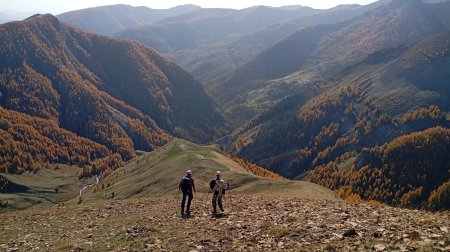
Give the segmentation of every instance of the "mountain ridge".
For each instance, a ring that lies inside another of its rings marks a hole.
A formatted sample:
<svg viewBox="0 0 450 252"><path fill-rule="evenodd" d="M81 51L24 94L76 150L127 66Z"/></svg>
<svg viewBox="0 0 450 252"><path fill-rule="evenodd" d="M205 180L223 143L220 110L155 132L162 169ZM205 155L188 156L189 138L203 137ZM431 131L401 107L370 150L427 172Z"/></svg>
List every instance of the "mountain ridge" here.
<svg viewBox="0 0 450 252"><path fill-rule="evenodd" d="M1 94L0 102L2 107L57 122L61 127L106 146L114 152L118 152L125 161L135 156L135 149L151 150L171 139L171 134L178 135L199 141L208 141L216 135L221 135L226 127L225 118L196 80L186 72L160 55L154 50L132 41L115 39L84 32L61 23L56 17L49 15L41 15L24 21L8 23L0 26L1 39L0 54L3 58L0 62L1 76L0 90ZM212 117L215 121L203 121ZM193 127L187 129L188 124Z"/></svg>
<svg viewBox="0 0 450 252"><path fill-rule="evenodd" d="M124 4L117 4L115 5L101 6L72 11L56 15L62 21L76 26L88 31L107 35L111 35L125 29L136 26L154 23L169 17L183 14L202 8L198 6L186 4L167 9L153 9L142 6L135 7ZM98 19L103 20L98 23Z"/></svg>
<svg viewBox="0 0 450 252"><path fill-rule="evenodd" d="M263 168L259 167L252 169L233 157L222 153L216 146L199 146L181 139L175 139L153 152L143 154L117 170L103 180L92 190L83 195L83 201L90 201L106 198L114 192L114 199L124 199L154 196L175 195L178 190L179 179L188 169L193 171L198 193L207 193L209 190L207 186L210 182L211 174L214 175L217 170L221 171L223 178L231 183L234 193L251 194L259 194L270 193L280 195L288 195L308 199L316 199L339 200L332 191L312 183L304 181L290 181L274 173L269 172Z"/></svg>
<svg viewBox="0 0 450 252"><path fill-rule="evenodd" d="M445 32L419 42L413 45L381 50L371 55L360 63L348 68L340 74L321 84L323 93L313 98L305 94L294 95L285 99L272 109L257 116L230 136L222 140L221 145L235 155L268 168L290 178L303 177L310 171L322 167L330 168L330 162L334 168L348 162L355 164L350 160L364 149L387 145L397 137L441 126L445 129L450 126L448 119L448 70L450 34ZM366 199L370 196L361 194L362 198ZM419 152L411 155L421 155ZM372 171L373 166L367 170ZM437 148L445 147L433 146Z"/></svg>
<svg viewBox="0 0 450 252"><path fill-rule="evenodd" d="M202 146L179 139L175 139L151 152L139 152L139 155L123 164L118 168L95 177L78 178L79 167L60 164L50 166L46 169L41 169L32 173L28 172L18 175L0 173L0 203L8 201L7 207L0 207L0 211L9 211L22 210L30 208L43 208L57 204L72 204L82 201L83 203L101 201L114 195L114 199L131 199L136 198L173 196L177 193L179 180L186 170L193 170L198 193L208 193L208 183L217 170L221 171L225 179L232 184L233 193L246 194L264 194L268 193L309 199L339 201L334 192L321 186L305 181L290 181L265 169L238 159L226 153L222 153L216 145ZM60 163L66 163L62 159Z"/></svg>
<svg viewBox="0 0 450 252"><path fill-rule="evenodd" d="M281 35L275 32L274 38L270 37L261 41L254 39L249 35L266 27L304 17L305 21L298 21L302 25L320 23L324 21L333 22L334 19L341 18L337 13L333 17L327 19L322 11L306 8L290 10L261 6L256 6L242 10L222 9L203 9L179 16L167 19L153 25L131 28L116 35L116 36L138 40L157 49L168 57L187 69L207 87L221 78L237 66L245 62L239 62L251 52L251 55L282 38L286 31L282 31ZM350 13L348 9L341 12ZM315 14L321 17L314 18ZM250 36L247 40L246 36Z"/></svg>
<svg viewBox="0 0 450 252"><path fill-rule="evenodd" d="M295 91L295 86L301 87L315 81L331 77L348 67L362 60L370 54L378 50L390 47L395 47L403 44L410 45L439 32L447 31L448 20L444 18L435 18L441 15L431 16L431 13L437 13L443 9L449 9L450 5L448 2L441 4L423 4L418 2L394 1L370 11L364 15L338 24L323 25L310 27L296 32L256 56L246 64L234 72L229 78L208 91L217 97L218 103L229 110L234 110L234 106L241 105L252 111L252 107L237 101L235 97L252 101L258 99L253 94L262 94L262 99L269 102L273 100L269 97L264 97L273 89L283 90L283 86L294 86L281 93L285 96ZM308 44L307 38L316 35L317 40ZM412 22L418 23L414 26Z"/></svg>

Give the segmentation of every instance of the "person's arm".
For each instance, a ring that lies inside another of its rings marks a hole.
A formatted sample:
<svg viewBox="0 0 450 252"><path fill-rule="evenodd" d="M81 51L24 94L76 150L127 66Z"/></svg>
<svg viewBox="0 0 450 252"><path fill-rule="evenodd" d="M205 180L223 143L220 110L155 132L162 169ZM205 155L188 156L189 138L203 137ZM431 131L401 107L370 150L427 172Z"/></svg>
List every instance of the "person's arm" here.
<svg viewBox="0 0 450 252"><path fill-rule="evenodd" d="M181 180L179 186L179 191L181 191L182 181L184 180Z"/></svg>
<svg viewBox="0 0 450 252"><path fill-rule="evenodd" d="M191 183L192 181L191 186L192 187L194 194L196 192L194 180L195 179L191 178Z"/></svg>

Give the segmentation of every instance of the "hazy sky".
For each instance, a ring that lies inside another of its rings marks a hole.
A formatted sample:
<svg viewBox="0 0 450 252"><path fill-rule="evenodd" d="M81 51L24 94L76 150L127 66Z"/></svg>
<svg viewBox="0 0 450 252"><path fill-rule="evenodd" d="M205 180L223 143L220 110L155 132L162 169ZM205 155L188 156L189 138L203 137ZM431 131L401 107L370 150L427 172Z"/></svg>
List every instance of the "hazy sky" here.
<svg viewBox="0 0 450 252"><path fill-rule="evenodd" d="M24 12L33 12L57 14L73 10L97 6L123 3L135 6L147 6L151 8L166 8L189 3L202 6L206 8L215 7L240 9L255 5L279 6L288 5L299 5L308 6L316 8L328 8L343 4L351 4L355 3L362 4L367 4L376 1L374 0L219 0L136 0L0 0L0 10L6 10Z"/></svg>

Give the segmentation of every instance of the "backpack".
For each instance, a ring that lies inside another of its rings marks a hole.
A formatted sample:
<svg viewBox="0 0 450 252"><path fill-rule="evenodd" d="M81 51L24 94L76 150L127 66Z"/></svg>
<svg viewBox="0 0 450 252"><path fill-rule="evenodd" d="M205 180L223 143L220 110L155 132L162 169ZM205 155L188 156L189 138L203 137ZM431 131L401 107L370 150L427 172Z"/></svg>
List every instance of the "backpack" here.
<svg viewBox="0 0 450 252"><path fill-rule="evenodd" d="M222 183L217 183L217 180L211 180L211 182L209 184L211 191L216 192L220 192L220 194L225 194L225 190L228 190L230 188L229 183L222 180L219 181Z"/></svg>
<svg viewBox="0 0 450 252"><path fill-rule="evenodd" d="M191 183L191 179L188 177L186 176L182 178L181 185L180 187L182 192L188 192L192 190Z"/></svg>
<svg viewBox="0 0 450 252"><path fill-rule="evenodd" d="M211 182L209 184L211 191L215 191L214 190L216 184L216 180L211 180Z"/></svg>

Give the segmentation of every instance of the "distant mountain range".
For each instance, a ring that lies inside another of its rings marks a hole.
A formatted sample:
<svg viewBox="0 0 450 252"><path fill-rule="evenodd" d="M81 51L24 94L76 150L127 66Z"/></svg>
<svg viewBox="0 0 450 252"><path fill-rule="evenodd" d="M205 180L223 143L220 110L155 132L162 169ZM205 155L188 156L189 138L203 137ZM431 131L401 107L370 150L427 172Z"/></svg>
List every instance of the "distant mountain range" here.
<svg viewBox="0 0 450 252"><path fill-rule="evenodd" d="M302 92L305 84L330 77L350 66L362 60L370 54L382 49L415 43L436 33L448 30L450 23L448 16L444 14L450 12L450 3L436 4L423 4L419 1L402 1L398 0L379 7L351 20L335 24L312 26L295 32L259 54L237 70L224 81L210 90L218 103L235 112L253 110L260 104L273 102L296 92ZM250 118L254 113L247 113L242 116Z"/></svg>
<svg viewBox="0 0 450 252"><path fill-rule="evenodd" d="M247 62L251 58L291 33L307 26L326 23L334 23L353 18L382 4L378 2L367 6L351 5L343 5L327 10L316 10L308 7L298 6L276 7L256 6L241 10L225 9L197 9L190 5L177 7L172 10L186 10L186 14L176 15L167 15L167 19L160 19L159 22L143 20L156 15L146 15L150 12L163 10L153 10L143 7L139 7L140 12L136 13L138 7L133 7L122 5L99 7L65 13L57 16L63 21L83 28L90 31L138 40L156 49L189 71L207 87L228 76L233 70ZM91 21L89 16L95 17ZM139 22L135 20L141 17Z"/></svg>
<svg viewBox="0 0 450 252"><path fill-rule="evenodd" d="M61 14L57 16L61 21L75 25L85 30L101 34L109 35L114 34L128 28L143 25L151 24L172 16L176 16L196 10L200 9L200 6L190 5L183 5L167 9L153 9L146 7L135 7L122 4L117 5L103 6L73 11Z"/></svg>
<svg viewBox="0 0 450 252"><path fill-rule="evenodd" d="M119 33L115 36L138 40L156 49L187 69L206 86L214 81L226 75L240 63L239 53L245 51L240 48L236 51L225 48L245 35L250 34L267 26L312 14L319 11L306 7L301 7L287 10L273 7L257 6L241 10L225 9L202 9L184 15L166 19L154 25L132 28Z"/></svg>
<svg viewBox="0 0 450 252"><path fill-rule="evenodd" d="M32 17L25 21L8 23L0 26L0 99L0 105L5 109L48 120L50 125L62 128L107 147L113 153L118 153L125 161L135 155L135 149L151 150L166 143L173 135L201 142L210 141L224 134L227 128L226 122L220 111L206 94L202 87L192 76L151 49L135 42L115 39L84 32L61 23L51 15ZM35 131L41 131L36 127L30 126L10 137L16 141L23 138ZM10 128L15 128L14 125L4 124L1 128L3 133L12 135ZM27 160L20 160L24 165L26 167ZM74 151L70 147L68 156ZM52 153L41 153L43 157ZM8 162L16 158L13 154ZM21 150L27 152L32 150Z"/></svg>

